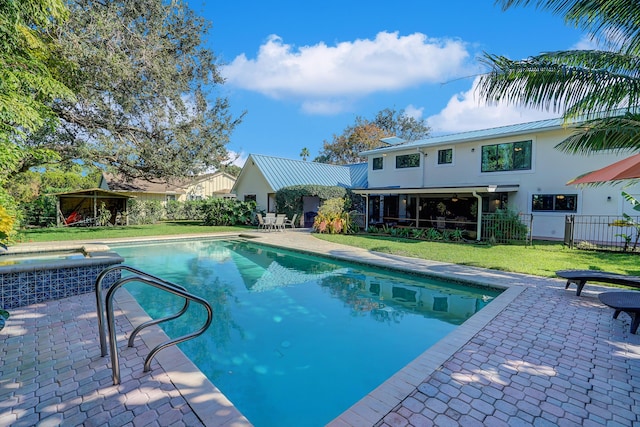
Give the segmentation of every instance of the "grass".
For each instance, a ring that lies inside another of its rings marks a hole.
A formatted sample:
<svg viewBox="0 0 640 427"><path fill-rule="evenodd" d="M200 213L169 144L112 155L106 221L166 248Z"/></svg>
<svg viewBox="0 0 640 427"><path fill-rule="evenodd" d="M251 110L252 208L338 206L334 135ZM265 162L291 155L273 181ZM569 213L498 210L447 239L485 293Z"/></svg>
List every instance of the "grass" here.
<svg viewBox="0 0 640 427"><path fill-rule="evenodd" d="M640 258L635 254L588 251L566 248L559 242L535 241L532 246L516 245L499 245L465 244L423 241L380 236L315 234L319 239L380 252L451 263L547 277L555 277L555 271L566 269L594 269L632 275L640 275Z"/></svg>
<svg viewBox="0 0 640 427"><path fill-rule="evenodd" d="M632 254L588 251L565 248L560 242L536 241L532 246L514 245L497 245L465 244L423 241L391 237L364 235L341 235L313 234L319 239L380 252L458 264L547 277L555 277L555 271L565 269L594 269L632 275L640 275L640 257ZM18 242L43 242L160 236L232 232L242 232L255 227L234 227L204 226L197 222L178 221L149 225L102 227L68 227L25 230L19 233Z"/></svg>
<svg viewBox="0 0 640 427"><path fill-rule="evenodd" d="M229 232L239 232L246 231L250 227L212 226L205 226L195 221L175 221L149 225L137 225L102 227L72 227L48 228L21 230L17 238L17 242L43 242L104 239L161 236Z"/></svg>

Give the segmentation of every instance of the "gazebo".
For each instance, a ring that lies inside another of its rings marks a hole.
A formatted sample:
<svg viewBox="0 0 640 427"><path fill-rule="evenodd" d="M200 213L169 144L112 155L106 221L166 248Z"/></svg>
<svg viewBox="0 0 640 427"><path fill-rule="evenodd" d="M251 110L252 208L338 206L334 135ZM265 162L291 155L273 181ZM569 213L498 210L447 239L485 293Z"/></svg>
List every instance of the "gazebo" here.
<svg viewBox="0 0 640 427"><path fill-rule="evenodd" d="M90 189L54 194L57 198L57 226L77 226L81 225L88 226L97 225L97 218L104 202L104 209L111 212L109 223L113 225L117 224L128 225L127 208L127 200L133 197L119 193L95 188Z"/></svg>

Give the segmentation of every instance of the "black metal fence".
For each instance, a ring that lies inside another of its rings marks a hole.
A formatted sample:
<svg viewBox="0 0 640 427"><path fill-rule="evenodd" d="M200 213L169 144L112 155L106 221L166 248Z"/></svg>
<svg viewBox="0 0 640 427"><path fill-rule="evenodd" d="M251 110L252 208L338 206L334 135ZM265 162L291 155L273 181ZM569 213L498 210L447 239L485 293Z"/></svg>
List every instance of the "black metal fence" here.
<svg viewBox="0 0 640 427"><path fill-rule="evenodd" d="M572 248L591 250L601 250L625 252L633 252L640 253L640 216L624 218L620 216L608 215L567 215L565 219L564 240L564 244Z"/></svg>
<svg viewBox="0 0 640 427"><path fill-rule="evenodd" d="M515 213L505 211L500 213L486 213L482 214L482 225L481 229L482 233L481 240L493 243L512 243L516 242L531 243L532 237L531 231L533 226L533 215L529 214Z"/></svg>

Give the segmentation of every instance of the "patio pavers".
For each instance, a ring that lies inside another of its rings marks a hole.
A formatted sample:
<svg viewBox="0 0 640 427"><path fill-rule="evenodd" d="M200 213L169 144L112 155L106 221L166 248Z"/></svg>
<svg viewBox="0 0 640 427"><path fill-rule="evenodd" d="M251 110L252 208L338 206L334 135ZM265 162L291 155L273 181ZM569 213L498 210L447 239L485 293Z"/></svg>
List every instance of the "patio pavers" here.
<svg viewBox="0 0 640 427"><path fill-rule="evenodd" d="M454 332L332 422L332 426L469 426L478 425L501 426L544 425L627 426L640 425L640 335L629 334L629 317L624 314L613 320L613 311L599 302L596 295L605 288L589 285L580 297L564 287L564 281L491 271L375 253L321 241L298 229L281 233L253 233L264 242L387 266L393 265L430 274L463 278L510 288L496 304L492 303ZM177 349L160 352L149 373L142 373L144 360L153 342L153 333L127 349L125 335L132 331L128 318L141 315L126 301L121 301L117 317L122 384L113 386L109 357L100 357L94 296L90 294L13 309L7 327L0 332L0 425L108 425L112 426L175 425L249 425L224 399L215 388L206 385Z"/></svg>

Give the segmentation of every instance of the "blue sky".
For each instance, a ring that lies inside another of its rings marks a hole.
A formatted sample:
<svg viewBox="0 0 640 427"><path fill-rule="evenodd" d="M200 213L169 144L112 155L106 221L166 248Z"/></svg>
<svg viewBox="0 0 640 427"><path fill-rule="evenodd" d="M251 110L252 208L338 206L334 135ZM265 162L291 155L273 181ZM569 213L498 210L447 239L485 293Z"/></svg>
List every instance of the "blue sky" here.
<svg viewBox="0 0 640 427"><path fill-rule="evenodd" d="M227 147L238 156L239 166L252 153L299 159L302 147L308 148L313 159L322 148L322 144L354 123L357 115L372 120L376 113L386 108L393 108L427 121L434 136L557 117L559 113L528 110L511 106L485 106L473 95L476 76L485 70L477 59L485 52L521 59L544 52L589 47L588 35L565 24L562 17L530 7L517 7L504 12L491 0L407 1L394 3L377 1L330 0L321 2L281 1L216 1L188 0L192 9L213 24L206 43L217 55L226 82L217 93L230 99L232 113L248 112L243 123L235 130Z"/></svg>

